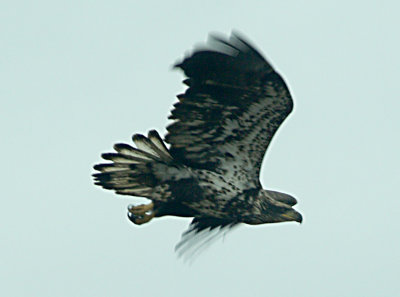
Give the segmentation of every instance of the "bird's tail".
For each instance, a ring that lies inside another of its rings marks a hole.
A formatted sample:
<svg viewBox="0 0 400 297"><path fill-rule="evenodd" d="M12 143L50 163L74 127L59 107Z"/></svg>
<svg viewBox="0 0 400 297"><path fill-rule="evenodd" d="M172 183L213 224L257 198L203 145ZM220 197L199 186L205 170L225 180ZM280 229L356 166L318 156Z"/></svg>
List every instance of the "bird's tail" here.
<svg viewBox="0 0 400 297"><path fill-rule="evenodd" d="M113 145L116 152L102 154L102 158L113 162L95 165L94 169L100 172L94 174L95 184L107 189L115 190L118 194L138 196L151 198L156 191L160 194L160 189L156 189L160 186L160 181L156 174L156 172L163 168L168 168L173 161L168 149L155 129L149 132L147 137L140 134L135 134L132 138L137 148L121 143Z"/></svg>

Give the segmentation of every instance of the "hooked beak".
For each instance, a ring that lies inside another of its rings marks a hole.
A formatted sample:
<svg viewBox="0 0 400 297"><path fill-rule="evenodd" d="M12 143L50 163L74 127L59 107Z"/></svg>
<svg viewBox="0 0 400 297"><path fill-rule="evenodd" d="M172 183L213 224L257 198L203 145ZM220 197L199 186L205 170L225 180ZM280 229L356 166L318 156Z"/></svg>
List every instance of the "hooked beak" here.
<svg viewBox="0 0 400 297"><path fill-rule="evenodd" d="M289 211L281 215L287 221L295 221L301 224L303 219L301 214L295 210L294 209L290 209Z"/></svg>

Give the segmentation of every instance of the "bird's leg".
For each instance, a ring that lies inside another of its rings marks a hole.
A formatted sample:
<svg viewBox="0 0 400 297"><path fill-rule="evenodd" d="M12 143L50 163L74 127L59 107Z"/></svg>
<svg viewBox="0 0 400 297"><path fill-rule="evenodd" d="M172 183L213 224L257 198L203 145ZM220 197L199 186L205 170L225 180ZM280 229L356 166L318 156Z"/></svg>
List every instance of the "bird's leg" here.
<svg viewBox="0 0 400 297"><path fill-rule="evenodd" d="M142 224L149 222L155 215L153 209L154 205L152 202L146 205L145 204L136 206L131 205L127 207L129 212L128 215L129 219L134 223L139 225Z"/></svg>

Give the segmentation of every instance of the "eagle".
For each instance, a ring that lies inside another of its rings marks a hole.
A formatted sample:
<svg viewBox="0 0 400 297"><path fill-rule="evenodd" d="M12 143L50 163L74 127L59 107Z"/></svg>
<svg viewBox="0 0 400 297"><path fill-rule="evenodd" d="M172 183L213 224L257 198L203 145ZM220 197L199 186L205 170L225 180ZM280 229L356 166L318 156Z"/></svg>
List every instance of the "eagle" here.
<svg viewBox="0 0 400 297"><path fill-rule="evenodd" d="M277 130L293 109L293 101L287 86L282 78L265 58L239 33L233 32L230 37L211 35L207 43L195 49L174 67L183 71L187 88L183 94L179 94L169 117L172 121L163 140L156 130L149 131L147 136L136 134L132 137L135 146L123 143L114 144L114 152L102 154L102 158L109 162L93 166L97 173L93 174L95 184L119 194L149 198L150 204L128 205L128 219L135 224L140 225L159 217L168 216L188 217L193 218L189 227L176 247L177 251L182 254L189 250L198 250L215 238L215 234L222 234L241 223L253 225L292 221L302 223L302 215L293 208L298 201L291 195L263 188L259 180L261 166L266 150Z"/></svg>

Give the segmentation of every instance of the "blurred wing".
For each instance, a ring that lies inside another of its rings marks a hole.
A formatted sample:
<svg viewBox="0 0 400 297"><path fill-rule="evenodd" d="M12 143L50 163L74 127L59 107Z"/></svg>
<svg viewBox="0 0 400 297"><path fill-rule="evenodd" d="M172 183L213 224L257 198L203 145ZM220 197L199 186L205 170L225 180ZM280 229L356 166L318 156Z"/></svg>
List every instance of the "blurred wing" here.
<svg viewBox="0 0 400 297"><path fill-rule="evenodd" d="M170 151L174 158L185 164L194 168L211 170L224 175L225 178L244 188L258 186L260 168L264 154L273 136L283 121L292 110L293 104L289 91L280 75L276 73L270 64L247 42L241 37L233 33L228 41L218 37L212 37L208 45L208 49L198 50L175 66L183 70L188 79L183 82L189 86L184 94L178 95L179 102L175 104L170 117L174 121L167 129L166 141L171 144Z"/></svg>
<svg viewBox="0 0 400 297"><path fill-rule="evenodd" d="M184 232L180 241L176 246L175 249L179 257L182 257L186 260L194 260L196 256L210 246L214 241L223 236L234 227L237 226L237 223L230 221L223 220L214 218L199 218L195 217L190 224L189 229Z"/></svg>

